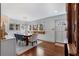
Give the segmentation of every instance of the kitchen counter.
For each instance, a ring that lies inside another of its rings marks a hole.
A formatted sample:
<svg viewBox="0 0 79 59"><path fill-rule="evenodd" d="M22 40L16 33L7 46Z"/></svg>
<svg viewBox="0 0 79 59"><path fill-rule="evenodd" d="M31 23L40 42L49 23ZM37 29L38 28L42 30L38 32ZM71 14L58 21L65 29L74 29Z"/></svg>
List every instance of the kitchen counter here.
<svg viewBox="0 0 79 59"><path fill-rule="evenodd" d="M11 37L7 36L6 38L1 40L1 56L15 56L16 54L16 41L15 37Z"/></svg>
<svg viewBox="0 0 79 59"><path fill-rule="evenodd" d="M1 41L3 41L15 39L15 37L9 36L5 36L5 39L1 39Z"/></svg>

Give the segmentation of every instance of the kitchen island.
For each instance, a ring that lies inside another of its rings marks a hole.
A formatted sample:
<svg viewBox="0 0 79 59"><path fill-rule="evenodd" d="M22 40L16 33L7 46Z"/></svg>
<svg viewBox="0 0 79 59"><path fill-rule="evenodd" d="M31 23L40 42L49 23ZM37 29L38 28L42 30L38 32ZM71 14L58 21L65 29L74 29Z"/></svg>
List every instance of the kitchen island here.
<svg viewBox="0 0 79 59"><path fill-rule="evenodd" d="M15 37L7 37L4 39L2 39L0 44L1 48L1 56L16 56L16 41Z"/></svg>

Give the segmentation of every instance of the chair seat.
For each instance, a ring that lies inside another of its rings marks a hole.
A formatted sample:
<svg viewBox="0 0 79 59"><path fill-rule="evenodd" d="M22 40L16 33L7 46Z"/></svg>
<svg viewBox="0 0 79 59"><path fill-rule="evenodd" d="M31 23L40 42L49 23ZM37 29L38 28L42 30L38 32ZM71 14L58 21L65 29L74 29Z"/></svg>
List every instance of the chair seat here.
<svg viewBox="0 0 79 59"><path fill-rule="evenodd" d="M29 40L29 42L38 41L36 40Z"/></svg>

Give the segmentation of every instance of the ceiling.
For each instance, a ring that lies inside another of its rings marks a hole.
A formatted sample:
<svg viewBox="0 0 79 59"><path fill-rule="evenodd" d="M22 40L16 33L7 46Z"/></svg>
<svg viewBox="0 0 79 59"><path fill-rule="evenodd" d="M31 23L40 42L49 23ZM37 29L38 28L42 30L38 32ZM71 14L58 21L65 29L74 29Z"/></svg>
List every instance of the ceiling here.
<svg viewBox="0 0 79 59"><path fill-rule="evenodd" d="M37 20L43 18L57 15L66 13L66 4L62 3L2 3L1 6L1 14L9 17L13 19L20 20L28 21L32 21Z"/></svg>

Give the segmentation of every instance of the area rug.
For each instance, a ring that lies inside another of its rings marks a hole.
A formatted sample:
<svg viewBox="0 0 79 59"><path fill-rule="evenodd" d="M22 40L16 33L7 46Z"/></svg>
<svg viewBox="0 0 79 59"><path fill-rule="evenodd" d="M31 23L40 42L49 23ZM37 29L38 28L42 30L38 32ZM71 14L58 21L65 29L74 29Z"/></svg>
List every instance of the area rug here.
<svg viewBox="0 0 79 59"><path fill-rule="evenodd" d="M32 46L29 42L29 45L27 46L23 45L21 46L17 44L16 45L16 55L20 55L25 52L29 50L30 49L31 49L41 43L43 42L41 41L37 41L37 44L35 44Z"/></svg>

